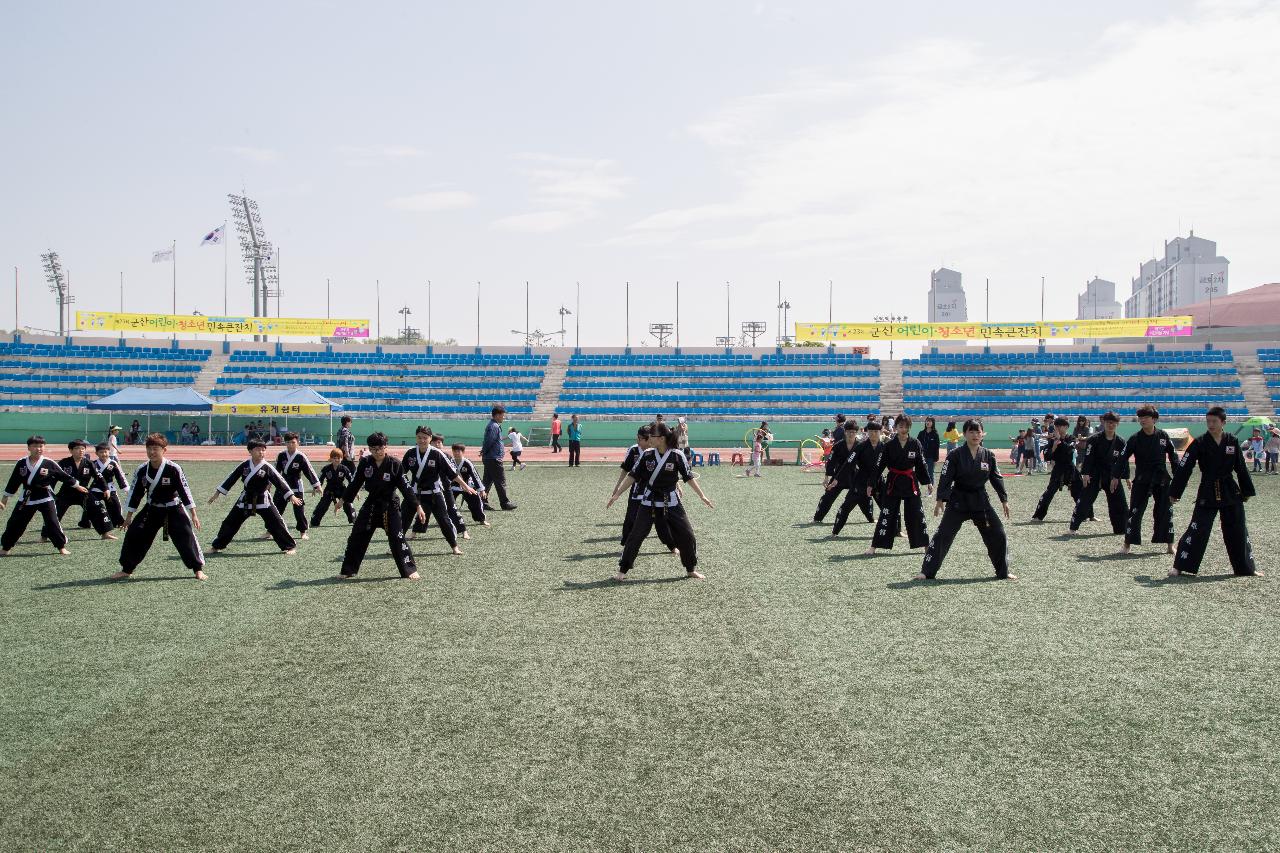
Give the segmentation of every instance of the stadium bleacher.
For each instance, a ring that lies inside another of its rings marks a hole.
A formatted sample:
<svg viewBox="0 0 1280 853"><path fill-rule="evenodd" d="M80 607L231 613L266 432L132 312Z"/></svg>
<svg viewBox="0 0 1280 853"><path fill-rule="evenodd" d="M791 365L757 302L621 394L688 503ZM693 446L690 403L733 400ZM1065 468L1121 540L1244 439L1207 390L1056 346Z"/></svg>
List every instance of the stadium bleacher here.
<svg viewBox="0 0 1280 853"><path fill-rule="evenodd" d="M771 353L757 357L749 354L656 355L575 355L570 359L559 407L586 416L652 415L658 409L673 416L720 417L829 417L833 411L867 411L879 408L879 362L853 353Z"/></svg>
<svg viewBox="0 0 1280 853"><path fill-rule="evenodd" d="M513 414L529 414L544 377L548 355L467 354L281 351L277 353L236 350L209 395L215 399L226 398L249 386L308 386L351 412L386 412L451 415L484 415L499 401Z"/></svg>
<svg viewBox="0 0 1280 853"><path fill-rule="evenodd" d="M209 349L172 349L168 347L106 346L16 343L0 343L0 406L18 406L40 408L83 408L88 402L116 392L127 386L190 386L211 354Z"/></svg>
<svg viewBox="0 0 1280 853"><path fill-rule="evenodd" d="M1257 350L1257 358L1262 371L1264 380L1271 398L1275 411L1280 412L1280 349L1272 348L1262 348Z"/></svg>
<svg viewBox="0 0 1280 853"><path fill-rule="evenodd" d="M1035 417L1047 412L1095 414L1110 409L1126 412L1142 402L1155 402L1164 414L1175 416L1200 416L1207 405L1243 406L1244 396L1231 351L1143 351L1129 352L997 353L937 353L903 361L904 401L907 414L943 417Z"/></svg>

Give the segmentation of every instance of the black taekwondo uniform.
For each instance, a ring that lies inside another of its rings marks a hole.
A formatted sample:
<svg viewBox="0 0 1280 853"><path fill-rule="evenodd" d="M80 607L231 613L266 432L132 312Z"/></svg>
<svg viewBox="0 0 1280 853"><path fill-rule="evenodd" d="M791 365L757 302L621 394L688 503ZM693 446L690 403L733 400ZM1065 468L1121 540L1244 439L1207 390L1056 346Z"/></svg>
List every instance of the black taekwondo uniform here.
<svg viewBox="0 0 1280 853"><path fill-rule="evenodd" d="M985 486L989 483L1002 503L1007 502L1007 494L994 452L980 446L975 455L965 443L949 453L943 465L937 492L938 501L946 503L943 516L925 554L921 572L930 580L936 576L960 528L965 521L972 521L978 529L998 578L1008 577L1007 536L997 510L991 503Z"/></svg>
<svg viewBox="0 0 1280 853"><path fill-rule="evenodd" d="M107 532L100 528L95 516L99 518L105 517L112 529L123 525L123 512L117 492L121 490L128 491L128 483L123 474L118 459L111 458L104 464L94 458L93 463L96 474L95 484L90 486L90 492L86 500L84 516L78 525L82 528L92 527L100 534Z"/></svg>
<svg viewBox="0 0 1280 853"><path fill-rule="evenodd" d="M1244 455L1244 449L1235 436L1223 432L1221 442L1217 442L1206 432L1188 447L1175 471L1170 492L1172 499L1181 498L1195 467L1199 467L1201 475L1192 518L1186 531L1178 543L1173 567L1182 573L1194 574L1198 572L1216 516L1221 516L1221 529L1229 560L1235 575L1254 575L1256 570L1247 528L1244 503L1256 494Z"/></svg>
<svg viewBox="0 0 1280 853"><path fill-rule="evenodd" d="M1098 432L1088 438L1082 456L1081 474L1090 478L1088 485L1082 485L1070 523L1070 530L1077 531L1084 521L1093 517L1094 503L1100 492L1106 496L1110 523L1114 535L1124 535L1128 512L1128 506L1125 491L1125 483L1129 478L1129 465L1123 458L1126 441L1117 434L1109 441L1104 432ZM1113 492L1110 485L1113 479L1120 480ZM1118 463L1123 476L1115 476Z"/></svg>
<svg viewBox="0 0 1280 853"><path fill-rule="evenodd" d="M353 470L343 463L336 464L330 463L322 468L319 474L319 480L323 488L323 493L311 517L311 527L320 527L324 516L333 502L341 499L353 476ZM350 524L355 520L355 510L350 504L344 503L342 507Z"/></svg>
<svg viewBox="0 0 1280 853"><path fill-rule="evenodd" d="M455 464L455 469L459 477L469 486L476 491L476 494L467 494L455 483L450 485L452 497L451 503L454 507L456 513L456 502L460 496L465 503L474 522L483 524L486 520L486 516L483 506L483 502L479 493L483 491L483 486L480 475L470 459L465 458L460 462ZM459 514L458 521L462 520ZM466 530L464 525L461 529Z"/></svg>
<svg viewBox="0 0 1280 853"><path fill-rule="evenodd" d="M1175 469L1178 464L1178 457L1172 440L1164 430L1156 428L1151 436L1140 430L1128 439L1121 456L1113 466L1113 477L1120 478L1129 458L1134 458L1134 472L1129 514L1126 525L1125 545L1141 545L1141 524L1149 498L1154 497L1154 525L1151 542L1172 544L1174 535L1172 506L1169 499L1169 487L1172 479L1165 464L1166 459Z"/></svg>
<svg viewBox="0 0 1280 853"><path fill-rule="evenodd" d="M308 458L300 448L296 453L290 455L287 450L278 454L275 466L289 487L285 490L277 489L274 497L275 507L281 515L292 494L305 499L305 490L302 484L304 478L313 487L319 486L319 480ZM304 505L293 505L296 528L299 533L307 533L309 526Z"/></svg>
<svg viewBox="0 0 1280 853"><path fill-rule="evenodd" d="M643 510L641 502L644 495L645 485L644 481L637 479L630 488L621 537L621 545L626 546L631 531L634 527L636 518ZM634 470L636 464L643 452L637 444L633 444L628 450L621 464L622 469L630 473ZM663 545L669 549L676 547L671 537L668 525L655 525L655 531Z"/></svg>
<svg viewBox="0 0 1280 853"><path fill-rule="evenodd" d="M909 437L904 446L895 435L881 445L874 470L877 481L887 469L880 516L872 540L872 547L879 549L892 549L898 529L905 523L910 548L924 548L930 543L920 496L920 486L932 484L924 456L924 449L918 439Z"/></svg>
<svg viewBox="0 0 1280 853"><path fill-rule="evenodd" d="M692 527L682 505L677 485L681 481L687 482L693 479L687 459L679 449L674 448L660 453L653 447L642 452L629 475L643 488L637 512L619 563L620 572L624 574L630 570L643 543L652 529L658 526L662 538L661 528L667 528L665 543L669 542L680 551L680 560L687 571L693 571L697 566L696 541Z"/></svg>
<svg viewBox="0 0 1280 853"><path fill-rule="evenodd" d="M80 462L76 463L73 457L69 456L59 460L58 465L73 478L74 483L88 489L95 478L93 462L97 461L83 455ZM72 484L64 483L55 496L55 512L60 523L71 506L82 506L82 519L85 515L87 494L76 489ZM41 538L50 538L50 530L47 524L41 530Z"/></svg>
<svg viewBox="0 0 1280 853"><path fill-rule="evenodd" d="M1075 438L1069 435L1064 438L1059 438L1055 435L1050 440L1044 458L1054 464L1048 484L1037 505L1032 517L1039 520L1045 520L1052 500L1063 487L1069 487L1074 477L1079 476L1074 464Z"/></svg>
<svg viewBox="0 0 1280 853"><path fill-rule="evenodd" d="M401 523L400 498L416 507L416 499L403 474L401 464L388 453L379 466L370 453L364 457L356 468L356 473L343 496L343 503L352 503L363 487L368 493L358 512L345 549L341 574L351 578L357 574L375 530L381 528L386 532L392 556L402 577L407 577L417 570Z"/></svg>
<svg viewBox="0 0 1280 853"><path fill-rule="evenodd" d="M838 470L849 452L845 445L845 428L838 427L831 432L832 448L826 460L824 472L825 478L838 478ZM836 485L829 491L825 490L821 496L813 518L814 523L821 523L835 502L840 492L849 486L838 481Z"/></svg>
<svg viewBox="0 0 1280 853"><path fill-rule="evenodd" d="M156 469L148 462L139 467L133 479L126 509L135 514L126 530L119 560L123 573L131 574L146 556L157 534L167 528L168 536L187 567L194 572L200 571L205 563L204 555L194 532L188 510L194 510L194 500L182 469L175 463L166 459Z"/></svg>
<svg viewBox="0 0 1280 853"><path fill-rule="evenodd" d="M222 550L227 548L245 521L255 514L260 515L266 529L281 550L286 551L293 549L296 544L272 498L270 490L274 489L276 500L282 493L287 501L292 493L291 487L282 475L264 458L262 462L255 465L252 460L244 460L227 477L217 489L218 493L225 495L239 482L244 489L223 521L212 545L213 549Z"/></svg>
<svg viewBox="0 0 1280 853"><path fill-rule="evenodd" d="M403 473L416 495L417 501L429 516L424 524L415 520L416 506L406 502L401 511L402 528L419 533L425 532L433 516L446 542L452 547L457 546L459 532L451 517L450 508L453 502L446 498L447 484L457 476L450 456L438 448L430 445L424 454L415 446L406 453L403 459Z"/></svg>
<svg viewBox="0 0 1280 853"><path fill-rule="evenodd" d="M56 499L52 490L55 484L62 483L64 488L72 488L76 482L75 478L54 461L42 456L33 464L27 456L18 461L5 489L5 499L13 497L19 488L23 488L23 494L11 513L0 541L0 548L7 551L13 548L25 531L33 515L39 511L44 521L44 536L60 549L66 546L67 538L60 525L56 510Z"/></svg>
<svg viewBox="0 0 1280 853"><path fill-rule="evenodd" d="M840 486L849 490L837 511L831 535L839 535L855 506L859 508L868 522L873 522L875 518L872 508L873 501L878 505L881 499L882 485L876 467L881 445L865 439L856 443L841 464L837 474ZM872 487L873 496L867 496L868 486Z"/></svg>

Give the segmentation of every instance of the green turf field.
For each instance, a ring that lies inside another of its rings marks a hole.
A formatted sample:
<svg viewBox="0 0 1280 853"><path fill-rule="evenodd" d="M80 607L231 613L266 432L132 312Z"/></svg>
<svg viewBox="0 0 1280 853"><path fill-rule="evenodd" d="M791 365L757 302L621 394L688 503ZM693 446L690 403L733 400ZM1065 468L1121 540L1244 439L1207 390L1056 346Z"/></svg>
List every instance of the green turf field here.
<svg viewBox="0 0 1280 853"><path fill-rule="evenodd" d="M1168 558L1150 545L1123 559L1112 536L1065 539L1065 492L1044 526L1011 526L1015 583L994 583L975 530L963 530L938 584L909 584L921 552L862 558L871 526L853 523L839 542L810 524L818 476L771 468L762 481L733 478L731 469L708 469L703 480L718 509L691 506L706 582L684 581L677 561L650 544L626 586L612 585L622 507L602 508L616 468L531 467L510 477L520 510L500 514L453 558L437 535L414 544L424 581L402 582L377 539L358 582L332 582L347 526L329 523L291 559L255 538L209 558L209 582L195 583L167 544L158 546L130 583L106 583L119 548L74 531L71 557L57 558L29 534L0 570L0 849L433 849L1236 849L1280 846L1280 619L1277 579L1231 579L1216 533L1200 580L1165 581ZM1258 567L1276 573L1280 478L1261 477L1249 510ZM1025 523L1046 477L1010 479L1016 521ZM227 465L192 464L186 468L203 503ZM229 503L202 509L206 547ZM1177 508L1179 533L1190 511Z"/></svg>

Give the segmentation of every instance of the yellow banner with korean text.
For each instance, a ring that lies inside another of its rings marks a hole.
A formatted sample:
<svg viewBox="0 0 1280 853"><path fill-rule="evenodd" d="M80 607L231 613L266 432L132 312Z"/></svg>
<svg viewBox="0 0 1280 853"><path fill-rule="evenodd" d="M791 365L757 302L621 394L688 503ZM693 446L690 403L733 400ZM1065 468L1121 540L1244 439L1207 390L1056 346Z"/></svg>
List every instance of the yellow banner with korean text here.
<svg viewBox="0 0 1280 853"><path fill-rule="evenodd" d="M143 332L202 335L223 335L234 334L309 337L368 338L370 321L366 319L334 318L279 318L238 316L172 315L112 312L76 311L76 327L78 331Z"/></svg>
<svg viewBox="0 0 1280 853"><path fill-rule="evenodd" d="M836 344L846 341L903 340L1014 340L1115 338L1161 338L1190 336L1193 331L1193 318L1189 316L1172 317L1058 321L1013 323L795 323L796 341Z"/></svg>
<svg viewBox="0 0 1280 853"><path fill-rule="evenodd" d="M214 403L212 413L216 415L257 416L318 415L327 415L331 413L331 406L326 404L240 404Z"/></svg>

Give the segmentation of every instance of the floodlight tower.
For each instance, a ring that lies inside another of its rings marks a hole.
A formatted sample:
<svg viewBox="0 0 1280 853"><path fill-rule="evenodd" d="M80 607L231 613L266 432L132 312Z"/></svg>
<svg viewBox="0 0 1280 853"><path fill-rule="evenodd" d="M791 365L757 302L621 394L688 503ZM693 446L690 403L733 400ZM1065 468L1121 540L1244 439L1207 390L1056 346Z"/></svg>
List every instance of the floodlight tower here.
<svg viewBox="0 0 1280 853"><path fill-rule="evenodd" d="M762 321L743 321L740 327L744 346L748 337L751 341L750 346L755 348L758 338L766 332L766 323Z"/></svg>
<svg viewBox="0 0 1280 853"><path fill-rule="evenodd" d="M649 333L658 339L658 345L661 349L666 347L668 338L672 335L674 327L672 323L651 323L649 326Z"/></svg>
<svg viewBox="0 0 1280 853"><path fill-rule="evenodd" d="M228 198L239 237L247 280L253 289L254 317L268 316L268 300L271 295L279 296L278 283L278 270L272 245L266 239L256 201L244 196L229 194ZM255 335L254 341L266 340L266 336Z"/></svg>
<svg viewBox="0 0 1280 853"><path fill-rule="evenodd" d="M70 304L76 300L71 296L69 278L64 272L58 254L52 250L41 255L42 263L50 291L54 294L58 307L58 336L65 336L70 318Z"/></svg>

